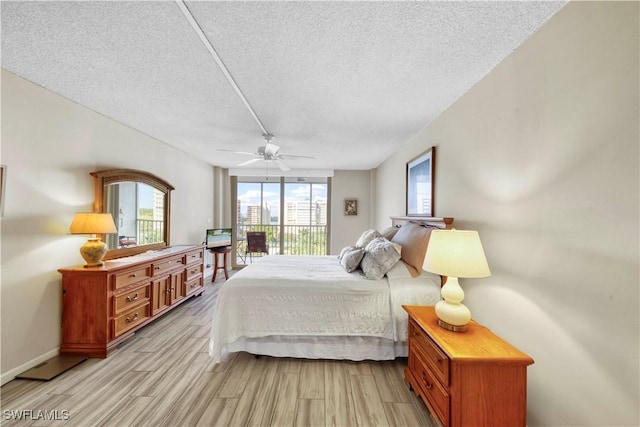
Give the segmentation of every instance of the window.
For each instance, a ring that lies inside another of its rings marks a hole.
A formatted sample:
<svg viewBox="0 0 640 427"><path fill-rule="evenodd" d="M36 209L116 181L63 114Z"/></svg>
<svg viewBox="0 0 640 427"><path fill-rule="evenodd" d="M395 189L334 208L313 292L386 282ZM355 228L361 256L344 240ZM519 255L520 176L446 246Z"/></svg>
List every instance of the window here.
<svg viewBox="0 0 640 427"><path fill-rule="evenodd" d="M237 249L238 261L243 263L247 260L243 257L245 252L244 239L247 231L266 231L270 254L305 255L325 255L328 249L328 206L329 180L325 178L303 178L279 177L273 178L237 177L237 196L234 209L237 213Z"/></svg>

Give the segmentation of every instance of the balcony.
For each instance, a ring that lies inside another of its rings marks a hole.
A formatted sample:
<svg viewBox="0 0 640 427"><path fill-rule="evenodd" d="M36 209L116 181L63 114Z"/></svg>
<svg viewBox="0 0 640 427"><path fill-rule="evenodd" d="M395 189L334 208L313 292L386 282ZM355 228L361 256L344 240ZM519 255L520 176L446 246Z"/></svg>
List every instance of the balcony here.
<svg viewBox="0 0 640 427"><path fill-rule="evenodd" d="M300 255L325 255L327 252L327 225L322 225L318 226L314 225L287 225L283 226L277 225L249 224L238 224L236 227L237 236L236 255L236 260L237 264L245 264L250 261L245 258L246 244L246 233L249 231L262 231L266 232L269 254Z"/></svg>

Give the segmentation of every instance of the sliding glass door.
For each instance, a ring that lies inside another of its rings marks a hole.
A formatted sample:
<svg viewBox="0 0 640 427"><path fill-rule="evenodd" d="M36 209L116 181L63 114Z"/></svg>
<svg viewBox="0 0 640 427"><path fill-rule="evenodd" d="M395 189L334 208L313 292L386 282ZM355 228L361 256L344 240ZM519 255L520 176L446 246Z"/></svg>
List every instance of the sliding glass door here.
<svg viewBox="0 0 640 427"><path fill-rule="evenodd" d="M246 256L246 233L250 231L261 231L266 232L269 254L304 255L325 255L328 250L328 218L329 180L325 178L301 178L279 177L260 178L254 177L237 177L235 208L237 220L236 228L237 232L237 263L248 263Z"/></svg>

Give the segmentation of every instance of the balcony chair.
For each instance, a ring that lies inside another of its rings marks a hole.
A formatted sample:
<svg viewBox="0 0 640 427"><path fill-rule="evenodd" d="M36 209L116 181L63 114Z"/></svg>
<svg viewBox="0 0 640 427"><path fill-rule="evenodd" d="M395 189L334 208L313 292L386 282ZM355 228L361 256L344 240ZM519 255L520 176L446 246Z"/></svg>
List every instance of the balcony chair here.
<svg viewBox="0 0 640 427"><path fill-rule="evenodd" d="M246 232L246 243L245 258L248 256L252 263L252 255L257 253L262 254L269 254L268 249L268 245L266 241L266 232Z"/></svg>

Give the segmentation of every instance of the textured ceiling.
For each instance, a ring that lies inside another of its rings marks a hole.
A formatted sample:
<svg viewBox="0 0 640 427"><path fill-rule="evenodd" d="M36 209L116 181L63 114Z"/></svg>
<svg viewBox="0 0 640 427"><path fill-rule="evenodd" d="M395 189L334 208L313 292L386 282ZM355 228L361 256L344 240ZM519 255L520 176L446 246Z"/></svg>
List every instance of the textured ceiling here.
<svg viewBox="0 0 640 427"><path fill-rule="evenodd" d="M268 2L185 1L189 9L255 111L283 154L314 156L315 160L291 159L285 162L294 168L370 169L377 166L404 142L440 114L557 12L567 2ZM236 94L174 1L32 2L2 1L2 67L61 95L218 166L233 167L251 157L217 150L221 149L254 152L263 143L262 130Z"/></svg>

